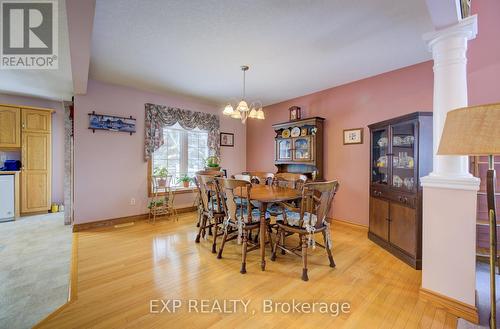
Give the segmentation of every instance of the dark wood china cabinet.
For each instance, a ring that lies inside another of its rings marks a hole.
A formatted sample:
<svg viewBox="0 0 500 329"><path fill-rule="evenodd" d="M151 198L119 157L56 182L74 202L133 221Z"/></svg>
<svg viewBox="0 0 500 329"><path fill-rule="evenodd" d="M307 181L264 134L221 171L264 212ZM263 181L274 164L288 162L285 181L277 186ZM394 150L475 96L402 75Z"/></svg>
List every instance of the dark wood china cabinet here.
<svg viewBox="0 0 500 329"><path fill-rule="evenodd" d="M324 175L323 166L323 148L324 118L316 117L274 124L273 128L276 134L275 139L275 165L279 172L286 172L301 173L314 180L323 180Z"/></svg>
<svg viewBox="0 0 500 329"><path fill-rule="evenodd" d="M432 141L432 112L416 112L403 116L369 125L371 134L370 177L369 238L390 252L416 269L421 269L422 257L422 189L420 185L420 178L429 174L432 169L433 146Z"/></svg>

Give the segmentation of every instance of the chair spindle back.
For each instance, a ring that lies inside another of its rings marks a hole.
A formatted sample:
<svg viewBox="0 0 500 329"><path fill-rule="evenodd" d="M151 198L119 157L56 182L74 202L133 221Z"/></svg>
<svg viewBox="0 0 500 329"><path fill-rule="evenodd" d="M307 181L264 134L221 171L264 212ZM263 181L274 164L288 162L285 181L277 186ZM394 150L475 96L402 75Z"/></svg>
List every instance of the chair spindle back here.
<svg viewBox="0 0 500 329"><path fill-rule="evenodd" d="M327 217L331 207L332 201L339 188L339 183L335 180L333 181L321 182L307 183L304 185L302 193L300 217L300 226L303 226L303 218L305 212L316 215L317 219L315 226L319 228L323 225L323 221L328 221Z"/></svg>
<svg viewBox="0 0 500 329"><path fill-rule="evenodd" d="M274 175L274 177L272 183L275 186L293 188L293 189L302 190L303 185L307 182L307 176L303 175L304 174L292 173L278 173Z"/></svg>
<svg viewBox="0 0 500 329"><path fill-rule="evenodd" d="M217 182L217 187L221 196L222 206L229 219L233 221L237 221L237 216L238 212L245 223L251 222L251 205L249 197L253 185L248 181L244 180L221 178L216 178ZM241 206L239 208L236 199L240 199ZM245 209L246 209L247 216L243 216ZM237 196L238 194L242 196Z"/></svg>

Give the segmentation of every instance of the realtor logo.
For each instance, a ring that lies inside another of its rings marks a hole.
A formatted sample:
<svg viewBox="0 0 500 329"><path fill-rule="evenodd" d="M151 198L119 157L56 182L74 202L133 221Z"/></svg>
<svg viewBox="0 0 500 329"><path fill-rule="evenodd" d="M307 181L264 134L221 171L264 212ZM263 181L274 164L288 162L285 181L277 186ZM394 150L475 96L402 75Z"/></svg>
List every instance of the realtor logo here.
<svg viewBox="0 0 500 329"><path fill-rule="evenodd" d="M37 1L10 0L0 1L1 7L1 41L0 64L0 69L58 69L58 23L57 0Z"/></svg>

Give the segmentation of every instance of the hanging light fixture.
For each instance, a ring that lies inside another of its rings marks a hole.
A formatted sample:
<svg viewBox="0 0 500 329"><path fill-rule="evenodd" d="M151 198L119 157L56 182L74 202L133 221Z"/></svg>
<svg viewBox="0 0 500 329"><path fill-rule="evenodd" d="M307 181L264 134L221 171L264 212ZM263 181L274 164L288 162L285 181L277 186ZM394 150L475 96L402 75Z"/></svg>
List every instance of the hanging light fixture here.
<svg viewBox="0 0 500 329"><path fill-rule="evenodd" d="M226 105L223 111L223 114L235 119L240 119L244 125L248 118L262 120L266 119L262 107L262 102L258 101L253 102L249 105L245 99L245 89L246 85L245 76L245 72L250 68L247 66L241 66L241 70L243 71L243 87L242 98L234 108L230 102Z"/></svg>

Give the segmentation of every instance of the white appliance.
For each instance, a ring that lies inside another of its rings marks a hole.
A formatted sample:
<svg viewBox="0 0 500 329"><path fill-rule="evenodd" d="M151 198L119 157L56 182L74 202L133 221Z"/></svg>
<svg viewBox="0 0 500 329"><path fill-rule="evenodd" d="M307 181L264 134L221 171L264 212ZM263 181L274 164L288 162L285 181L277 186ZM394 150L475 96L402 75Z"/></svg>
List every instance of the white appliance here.
<svg viewBox="0 0 500 329"><path fill-rule="evenodd" d="M0 221L8 220L13 219L15 215L14 204L14 175L0 175Z"/></svg>

